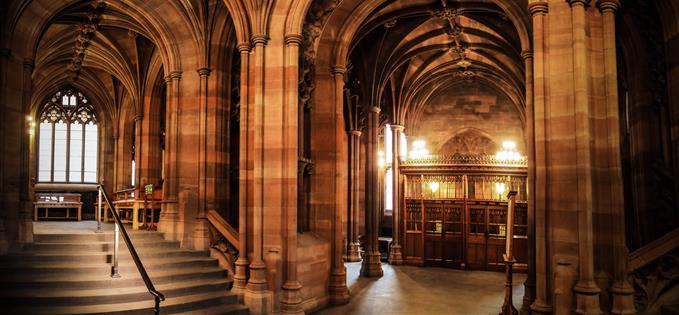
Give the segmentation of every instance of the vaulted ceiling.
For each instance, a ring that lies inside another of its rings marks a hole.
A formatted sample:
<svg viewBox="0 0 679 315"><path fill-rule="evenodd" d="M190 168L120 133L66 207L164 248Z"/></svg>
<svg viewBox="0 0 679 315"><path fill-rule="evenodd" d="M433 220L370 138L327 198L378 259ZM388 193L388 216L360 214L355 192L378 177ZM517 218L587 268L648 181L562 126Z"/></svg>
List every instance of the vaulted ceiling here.
<svg viewBox="0 0 679 315"><path fill-rule="evenodd" d="M351 56L354 93L362 98L360 103L365 106L380 106L393 123L415 125L424 108L433 96L466 82L472 82L489 87L507 96L514 104L523 118L524 90L524 66L521 56L521 42L515 27L502 10L490 1L462 1L415 0L411 1L387 1L375 10L362 26L353 42Z"/></svg>

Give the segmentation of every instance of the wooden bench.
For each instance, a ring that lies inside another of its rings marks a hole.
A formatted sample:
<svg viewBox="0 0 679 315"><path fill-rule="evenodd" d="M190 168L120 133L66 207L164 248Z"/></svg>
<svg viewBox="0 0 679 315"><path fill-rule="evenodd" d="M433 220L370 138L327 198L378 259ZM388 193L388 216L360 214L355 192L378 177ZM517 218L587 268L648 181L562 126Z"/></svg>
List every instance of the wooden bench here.
<svg viewBox="0 0 679 315"><path fill-rule="evenodd" d="M132 224L133 229L139 229L156 230L159 217L162 197L162 190L153 190L153 188L147 193L142 189L131 188L114 192L112 202L115 210L119 214L122 223L127 223ZM106 203L102 201L102 216L105 222L112 222L113 219Z"/></svg>
<svg viewBox="0 0 679 315"><path fill-rule="evenodd" d="M35 193L34 210L34 220L37 221L40 219L66 219L64 220L75 219L81 222L82 214L82 207L81 196L80 194L66 193ZM50 209L64 209L62 210L58 210L52 211L51 216L50 215ZM41 209L44 209L44 216L40 216L42 213ZM76 211L74 217L71 212L72 210Z"/></svg>

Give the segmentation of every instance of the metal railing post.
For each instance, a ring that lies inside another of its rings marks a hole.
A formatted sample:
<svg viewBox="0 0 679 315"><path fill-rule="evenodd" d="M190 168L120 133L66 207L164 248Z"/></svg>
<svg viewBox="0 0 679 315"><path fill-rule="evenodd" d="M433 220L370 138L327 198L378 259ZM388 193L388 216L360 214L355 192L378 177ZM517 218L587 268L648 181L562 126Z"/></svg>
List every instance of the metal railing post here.
<svg viewBox="0 0 679 315"><path fill-rule="evenodd" d="M118 272L118 268L119 242L119 226L116 222L116 224L114 224L114 240L113 265L111 271L111 277L114 278L119 278L120 276Z"/></svg>
<svg viewBox="0 0 679 315"><path fill-rule="evenodd" d="M101 220L102 206L102 186L98 187L98 206L96 218L97 220L97 231L96 229L95 233L101 233L103 232L101 228L102 228Z"/></svg>

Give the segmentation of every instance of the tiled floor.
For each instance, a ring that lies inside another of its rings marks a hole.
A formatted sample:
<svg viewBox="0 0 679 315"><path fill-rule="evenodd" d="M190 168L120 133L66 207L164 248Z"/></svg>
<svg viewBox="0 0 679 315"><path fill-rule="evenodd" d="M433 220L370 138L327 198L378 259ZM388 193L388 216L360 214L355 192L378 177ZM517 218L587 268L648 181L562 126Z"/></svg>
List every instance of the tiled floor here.
<svg viewBox="0 0 679 315"><path fill-rule="evenodd" d="M469 271L441 268L428 268L409 266L393 266L383 263L384 277L376 279L358 277L360 268L360 263L347 263L347 284L351 292L351 300L349 304L325 309L315 313L319 315L371 314L398 315L433 315L444 314L477 315L498 314L504 298L504 274L495 272ZM521 304L523 296L523 284L526 274L514 274L513 304L518 308Z"/></svg>

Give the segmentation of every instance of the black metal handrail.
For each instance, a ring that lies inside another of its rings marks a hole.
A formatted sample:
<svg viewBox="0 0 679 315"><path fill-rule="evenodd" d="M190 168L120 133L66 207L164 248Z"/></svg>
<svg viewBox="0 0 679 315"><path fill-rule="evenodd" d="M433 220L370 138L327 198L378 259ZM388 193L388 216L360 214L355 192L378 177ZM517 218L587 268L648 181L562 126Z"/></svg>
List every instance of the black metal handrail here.
<svg viewBox="0 0 679 315"><path fill-rule="evenodd" d="M160 314L160 302L165 300L165 296L163 294L156 290L149 276L138 255L134 246L131 241L127 232L114 208L113 204L108 194L104 189L103 185L99 185L98 187L107 203L115 222L116 226L118 226L125 242L135 264L150 294L154 296L155 301L154 314ZM114 266L112 266L112 277L118 276L117 265L117 257L114 257ZM115 244L114 250L117 251L117 244ZM117 238L113 240L117 242Z"/></svg>

